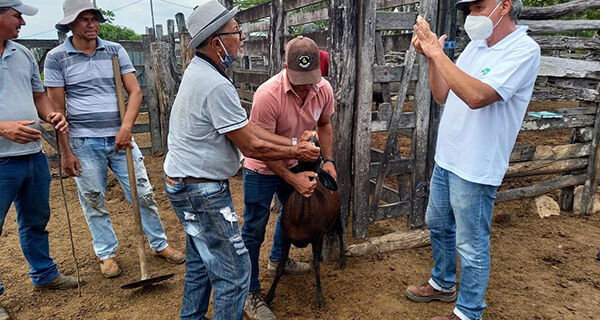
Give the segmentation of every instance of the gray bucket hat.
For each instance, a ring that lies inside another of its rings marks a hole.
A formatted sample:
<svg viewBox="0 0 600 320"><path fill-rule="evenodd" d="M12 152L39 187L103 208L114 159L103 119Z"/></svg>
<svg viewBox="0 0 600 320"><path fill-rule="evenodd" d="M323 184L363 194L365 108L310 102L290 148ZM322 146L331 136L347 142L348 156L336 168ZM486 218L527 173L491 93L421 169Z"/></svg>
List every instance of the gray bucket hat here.
<svg viewBox="0 0 600 320"><path fill-rule="evenodd" d="M24 15L32 16L36 14L38 12L38 8L33 7L23 4L22 1L18 0L0 0L0 7L9 7L19 12Z"/></svg>
<svg viewBox="0 0 600 320"><path fill-rule="evenodd" d="M68 24L74 22L78 15L85 11L91 10L96 13L101 24L106 21L100 10L93 6L89 0L65 0L63 3L64 18L61 20L55 26L56 29L67 34L70 30Z"/></svg>
<svg viewBox="0 0 600 320"><path fill-rule="evenodd" d="M238 11L237 7L230 10L227 9L216 0L210 0L196 7L188 19L187 22L188 29L192 39L188 45L188 48L195 48L199 45L211 35L228 22Z"/></svg>

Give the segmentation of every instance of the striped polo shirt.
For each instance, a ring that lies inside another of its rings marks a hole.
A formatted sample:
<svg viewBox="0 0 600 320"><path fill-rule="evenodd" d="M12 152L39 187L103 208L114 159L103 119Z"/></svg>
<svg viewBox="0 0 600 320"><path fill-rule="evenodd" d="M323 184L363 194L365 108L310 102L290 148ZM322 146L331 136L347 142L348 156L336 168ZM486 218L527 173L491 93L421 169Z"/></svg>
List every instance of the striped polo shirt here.
<svg viewBox="0 0 600 320"><path fill-rule="evenodd" d="M110 137L115 136L121 125L112 64L112 56L118 56L121 70L121 74L136 72L126 51L120 44L97 38L97 48L92 56L75 49L72 44L72 35L64 43L53 49L47 55L44 68L44 82L47 87L65 87L67 119L69 123L69 137Z"/></svg>

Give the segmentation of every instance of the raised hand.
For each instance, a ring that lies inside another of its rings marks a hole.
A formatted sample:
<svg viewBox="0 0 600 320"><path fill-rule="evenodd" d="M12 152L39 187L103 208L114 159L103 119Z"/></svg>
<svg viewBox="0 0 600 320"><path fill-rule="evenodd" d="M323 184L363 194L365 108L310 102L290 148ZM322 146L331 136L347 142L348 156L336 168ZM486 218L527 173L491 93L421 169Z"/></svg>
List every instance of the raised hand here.
<svg viewBox="0 0 600 320"><path fill-rule="evenodd" d="M422 17L418 16L416 21L416 25L412 27L414 28L416 39L414 37L412 42L414 46L416 51L424 55L430 59L439 54L444 54L443 49L443 45L447 37L445 34L438 39L437 35L431 31L429 23Z"/></svg>

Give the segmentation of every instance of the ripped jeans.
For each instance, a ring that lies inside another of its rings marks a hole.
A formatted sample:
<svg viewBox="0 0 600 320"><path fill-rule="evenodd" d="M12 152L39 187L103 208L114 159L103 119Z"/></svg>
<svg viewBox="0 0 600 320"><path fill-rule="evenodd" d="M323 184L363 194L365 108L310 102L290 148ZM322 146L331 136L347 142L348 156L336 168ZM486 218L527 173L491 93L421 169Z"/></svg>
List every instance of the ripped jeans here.
<svg viewBox="0 0 600 320"><path fill-rule="evenodd" d="M73 153L78 159L82 169L79 177L75 177L80 202L93 238L93 247L97 256L102 260L114 257L118 243L109 214L105 209L105 201L107 178L107 167L111 169L124 191L128 202L131 203L131 196L125 151L114 152L115 138L110 136L105 138L70 138L70 145ZM156 251L161 251L168 246L164 228L160 219L156 202L153 197L153 190L147 175L143 161L143 157L137 145L133 142L134 148L132 149L140 208L142 227L151 248Z"/></svg>
<svg viewBox="0 0 600 320"><path fill-rule="evenodd" d="M175 182L171 185L165 182L165 190L175 212L181 222L186 233L186 271L183 296L183 302L180 314L180 319L205 319L212 289L213 288L214 320L242 320L243 308L248 290L250 277L250 259L239 230L237 215L233 207L228 180L202 183L187 183Z"/></svg>

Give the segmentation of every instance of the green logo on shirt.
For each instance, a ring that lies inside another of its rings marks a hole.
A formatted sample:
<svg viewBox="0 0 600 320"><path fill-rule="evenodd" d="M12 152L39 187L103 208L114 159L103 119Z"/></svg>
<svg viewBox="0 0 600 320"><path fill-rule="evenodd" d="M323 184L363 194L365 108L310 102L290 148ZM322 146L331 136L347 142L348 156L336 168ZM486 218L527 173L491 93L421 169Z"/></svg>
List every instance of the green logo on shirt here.
<svg viewBox="0 0 600 320"><path fill-rule="evenodd" d="M491 70L490 68L485 68L481 71L482 75L482 76L486 76Z"/></svg>

